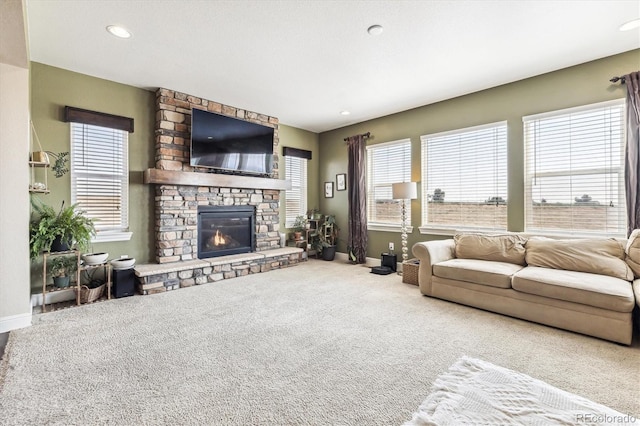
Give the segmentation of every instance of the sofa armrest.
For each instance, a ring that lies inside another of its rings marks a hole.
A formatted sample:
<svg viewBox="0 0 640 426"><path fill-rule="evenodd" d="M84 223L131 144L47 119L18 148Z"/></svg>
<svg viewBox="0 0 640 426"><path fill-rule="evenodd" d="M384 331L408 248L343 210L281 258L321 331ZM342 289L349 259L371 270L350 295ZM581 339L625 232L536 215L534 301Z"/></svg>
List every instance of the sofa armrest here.
<svg viewBox="0 0 640 426"><path fill-rule="evenodd" d="M632 282L632 288L634 293L636 305L640 308L640 278L636 279Z"/></svg>
<svg viewBox="0 0 640 426"><path fill-rule="evenodd" d="M439 240L424 242L420 242L413 245L412 252L420 261L418 277L419 287L422 293L429 296L432 294L432 277L433 265L440 262L455 258L455 243L453 239L448 239L444 240Z"/></svg>

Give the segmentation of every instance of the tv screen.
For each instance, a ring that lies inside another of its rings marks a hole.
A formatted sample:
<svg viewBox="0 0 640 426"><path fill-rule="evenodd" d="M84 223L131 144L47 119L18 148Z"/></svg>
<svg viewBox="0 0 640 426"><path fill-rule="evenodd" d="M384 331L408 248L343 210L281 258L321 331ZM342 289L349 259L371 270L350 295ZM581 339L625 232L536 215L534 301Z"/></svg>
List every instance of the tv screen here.
<svg viewBox="0 0 640 426"><path fill-rule="evenodd" d="M233 172L252 174L267 175L271 174L273 167L273 151L274 129L270 127L218 114L197 109L192 109L191 146L190 166L204 167Z"/></svg>

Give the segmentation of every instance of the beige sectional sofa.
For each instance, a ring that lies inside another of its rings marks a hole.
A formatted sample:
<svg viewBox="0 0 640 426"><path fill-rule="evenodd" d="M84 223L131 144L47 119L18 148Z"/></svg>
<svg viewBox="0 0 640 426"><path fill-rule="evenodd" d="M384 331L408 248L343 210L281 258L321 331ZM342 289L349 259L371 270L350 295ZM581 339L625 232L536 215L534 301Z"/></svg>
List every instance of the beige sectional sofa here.
<svg viewBox="0 0 640 426"><path fill-rule="evenodd" d="M420 260L419 273L419 287L423 294L511 316L629 345L632 340L634 306L640 306L640 230L635 230L626 242L614 239L582 239L560 240L538 237L528 237L516 234L495 235L487 234L460 234L451 239L416 243L413 247L413 253Z"/></svg>

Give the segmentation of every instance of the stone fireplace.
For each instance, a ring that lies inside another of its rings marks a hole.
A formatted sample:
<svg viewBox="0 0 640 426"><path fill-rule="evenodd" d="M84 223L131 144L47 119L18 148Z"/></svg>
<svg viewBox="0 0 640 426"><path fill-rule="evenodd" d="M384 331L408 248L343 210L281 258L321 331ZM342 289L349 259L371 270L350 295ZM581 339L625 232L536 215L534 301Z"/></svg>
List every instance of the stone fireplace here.
<svg viewBox="0 0 640 426"><path fill-rule="evenodd" d="M258 252L280 247L279 226L279 196L283 181L278 179L278 122L277 118L240 109L186 94L162 88L156 91L156 168L149 170L145 177L151 183L156 183L155 211L156 259L158 263L169 263L200 258L198 236L198 211L202 206L234 207L248 207L255 210L254 239L251 249ZM192 107L257 123L274 128L274 170L269 178L259 178L229 174L209 173L209 169L201 169L189 166L189 154L191 113ZM154 180L151 175L161 177ZM178 176L179 178L170 178L166 176Z"/></svg>
<svg viewBox="0 0 640 426"><path fill-rule="evenodd" d="M278 178L278 119L163 88L156 91L155 167L144 171L144 183L155 185L155 228L156 264L136 265L135 270L141 294L151 294L199 284L204 284L253 273L258 273L295 265L300 261L302 249L294 247L280 247L279 219L280 191L290 188L290 183ZM206 110L257 123L274 128L274 161L272 174L268 177L258 177L215 173L189 165L191 112L193 108Z"/></svg>

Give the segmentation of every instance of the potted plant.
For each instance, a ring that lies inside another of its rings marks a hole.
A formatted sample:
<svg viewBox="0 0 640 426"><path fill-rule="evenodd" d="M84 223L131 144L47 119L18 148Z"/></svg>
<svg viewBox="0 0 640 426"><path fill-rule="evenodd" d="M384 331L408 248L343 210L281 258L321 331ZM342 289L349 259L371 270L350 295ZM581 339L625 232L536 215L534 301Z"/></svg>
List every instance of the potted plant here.
<svg viewBox="0 0 640 426"><path fill-rule="evenodd" d="M313 220L319 220L322 218L322 214L318 208L314 208L307 211L308 219Z"/></svg>
<svg viewBox="0 0 640 426"><path fill-rule="evenodd" d="M339 230L336 223L334 215L327 215L317 231L312 234L312 240L311 244L312 248L316 253L316 257L322 256L323 260L334 260L337 246L338 236L338 232Z"/></svg>
<svg viewBox="0 0 640 426"><path fill-rule="evenodd" d="M296 217L296 218L293 225L294 237L295 240L300 240L308 222L307 218L302 215L300 215Z"/></svg>
<svg viewBox="0 0 640 426"><path fill-rule="evenodd" d="M70 286L70 276L77 269L76 256L71 256L61 255L51 260L51 273L55 287L60 288L65 288Z"/></svg>
<svg viewBox="0 0 640 426"><path fill-rule="evenodd" d="M79 250L84 251L89 247L92 236L96 235L93 220L87 217L84 212L76 209L76 205L65 206L64 200L58 213L51 207L33 198L32 205L34 210L30 224L30 255L33 260L44 251L65 251L70 249L74 244Z"/></svg>

